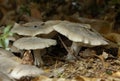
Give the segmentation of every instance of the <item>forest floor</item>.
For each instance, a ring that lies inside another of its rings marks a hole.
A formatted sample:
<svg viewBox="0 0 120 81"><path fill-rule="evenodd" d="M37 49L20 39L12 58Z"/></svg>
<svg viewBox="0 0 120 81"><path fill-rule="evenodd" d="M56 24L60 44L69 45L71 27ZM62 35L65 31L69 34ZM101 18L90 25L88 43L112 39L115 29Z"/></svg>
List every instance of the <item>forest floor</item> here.
<svg viewBox="0 0 120 81"><path fill-rule="evenodd" d="M45 64L41 67L45 72L46 73L42 76L46 76L47 77L42 77L42 79L40 79L40 77L36 77L29 80L27 81L50 81L54 78L58 78L73 79L77 81L116 81L120 81L120 50L119 46L120 40L120 27L119 29L120 23L119 24L120 20L119 12L120 14L120 9L115 7L119 7L118 5L112 4L112 0L106 2L102 0L96 0L95 2L92 0L88 0L88 2L85 2L85 0L78 0L74 1L70 0L61 0L61 2L55 0L49 1L45 0L45 1L42 0L37 2L37 0L34 3L34 0L33 1L25 0L27 1L21 0L16 1L12 0L9 1L5 0L0 0L0 26L6 26L10 24L12 25L16 22L21 23L31 22L34 21L38 21L59 20L65 20L73 22L82 23L87 23L93 26L94 30L95 29L102 35L107 39L112 42L115 46L112 45L106 46L90 47L92 48L86 47L82 47L78 55L76 60L69 62L65 60L66 54L67 56L67 51L61 42L56 36L55 39L57 38L58 45L54 46L51 47L46 49L46 54L42 56L44 63ZM67 37L62 36L63 41L67 47L71 45L71 41L66 38ZM44 78L49 78L51 80L41 80L44 79L46 79ZM28 80L21 79L18 81L26 81ZM61 81L68 81L66 80L58 80ZM101 10L101 6L105 6L102 8ZM2 33L2 30L0 30L0 33ZM102 78L101 80L97 79ZM65 42L68 41L70 42Z"/></svg>

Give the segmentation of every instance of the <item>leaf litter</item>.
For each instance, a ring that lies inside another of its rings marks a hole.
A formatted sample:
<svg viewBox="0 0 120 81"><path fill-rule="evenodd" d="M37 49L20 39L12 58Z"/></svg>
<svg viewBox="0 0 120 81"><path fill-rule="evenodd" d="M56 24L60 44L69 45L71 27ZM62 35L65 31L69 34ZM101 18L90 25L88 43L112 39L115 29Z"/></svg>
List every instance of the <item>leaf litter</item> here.
<svg viewBox="0 0 120 81"><path fill-rule="evenodd" d="M83 3L79 4L76 3L78 2L74 2L78 7L71 5L72 0L68 1L69 0L62 0L60 3L56 1L57 2L50 2L48 1L47 3L41 0L41 3L35 4L37 3L33 3L29 5L25 6L28 11L24 13L23 10L20 14L21 5L22 3L26 4L27 3L28 5L27 1L20 0L17 2L15 2L19 5L13 5L14 1L14 0L7 1L7 0L4 1L0 0L1 4L0 11L3 15L3 17L0 17L0 25L14 24L16 21L22 23L28 22L31 21L39 21L37 20L45 21L53 19L64 20L66 20L76 22L88 23L92 25L96 30L102 34L109 40L118 45L118 46L113 49L104 47L94 47L96 48L83 47L80 51L78 57L77 55L77 60L70 62L65 61L65 57L67 53L69 48L69 44L71 44L71 40L70 43L66 42L66 38L64 41L64 36L62 39L65 44L67 48L65 49L64 47L59 40L57 40L59 44L56 46L51 47L46 49L47 53L43 55L42 56L42 57L44 61L45 62L43 67L42 67L45 72L42 77L41 75L37 77L31 77L25 76L18 80L17 81L66 81L120 81L120 59L119 54L120 56L119 41L119 30L118 32L119 27L118 28L113 27L113 23L115 26L117 23L118 27L119 25L119 21L115 21L117 15L118 19L120 17L115 13L118 13L110 10L106 10L103 14L96 14L102 16L99 19L98 16L95 17L92 15L96 13L91 12L89 8L89 3L91 6L92 0L87 2L83 0ZM104 1L97 0L98 7L98 9L100 5L104 3ZM81 6L81 8L86 8L86 10L84 11L79 10ZM7 7L8 3L12 3L11 6ZM30 17L30 10L28 9L30 6L31 12L32 12ZM54 8L56 6L57 10L53 12ZM74 7L76 7L78 11L74 11ZM111 16L113 19L112 23L111 21ZM57 8L56 5L60 4ZM63 4L67 2L67 5ZM0 30L0 33L2 33L2 30ZM93 19L94 18L98 18L98 21L97 19ZM42 4L40 6L37 4L40 4ZM114 32L113 28L114 29L116 30ZM87 19L87 18L91 18L91 19ZM0 76L0 80L2 79ZM109 1L112 2L113 0ZM24 14L26 13L29 15ZM114 10L114 8L111 9ZM113 16L110 15L113 14ZM78 17L75 16L80 16ZM99 25L100 27L97 26Z"/></svg>

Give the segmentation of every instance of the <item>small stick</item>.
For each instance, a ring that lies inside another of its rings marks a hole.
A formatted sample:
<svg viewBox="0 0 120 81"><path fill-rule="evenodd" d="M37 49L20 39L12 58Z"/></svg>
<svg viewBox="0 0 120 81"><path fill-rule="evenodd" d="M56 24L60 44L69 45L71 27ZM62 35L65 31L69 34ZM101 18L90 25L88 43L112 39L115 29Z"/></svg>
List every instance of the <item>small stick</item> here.
<svg viewBox="0 0 120 81"><path fill-rule="evenodd" d="M68 53L70 53L70 51L63 41L62 40L60 36L58 34L59 39Z"/></svg>

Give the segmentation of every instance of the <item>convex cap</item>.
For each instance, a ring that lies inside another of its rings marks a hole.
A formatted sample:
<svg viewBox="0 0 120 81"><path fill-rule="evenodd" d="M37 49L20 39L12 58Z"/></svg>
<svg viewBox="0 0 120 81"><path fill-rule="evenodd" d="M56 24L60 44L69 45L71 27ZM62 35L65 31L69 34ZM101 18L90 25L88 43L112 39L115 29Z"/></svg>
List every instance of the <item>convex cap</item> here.
<svg viewBox="0 0 120 81"><path fill-rule="evenodd" d="M16 33L20 35L31 36L35 36L39 34L47 34L53 31L54 29L53 30L53 25L57 24L61 21L57 20L53 21L55 20L51 21L53 20L45 22L37 22L39 21L35 22L31 22L23 24L21 24L15 23L13 29L12 27L11 32Z"/></svg>
<svg viewBox="0 0 120 81"><path fill-rule="evenodd" d="M42 49L48 47L50 47L52 45L56 45L56 40L44 38L32 37L24 37L19 39L13 43L14 46L20 49L24 49L28 50L35 49Z"/></svg>
<svg viewBox="0 0 120 81"><path fill-rule="evenodd" d="M4 73L0 71L0 81L13 81L12 78L9 77L8 74Z"/></svg>
<svg viewBox="0 0 120 81"><path fill-rule="evenodd" d="M82 43L86 45L93 46L103 45L107 45L108 43L107 42L98 32L91 28L92 27L88 24L73 23L71 22L65 21L63 22L58 24L53 27L56 31L69 38L71 41L76 42Z"/></svg>
<svg viewBox="0 0 120 81"><path fill-rule="evenodd" d="M12 71L10 74L10 76L14 78L19 79L24 76L33 76L31 77L39 76L45 72L41 69L31 65L25 65L19 64L21 65L16 66Z"/></svg>
<svg viewBox="0 0 120 81"><path fill-rule="evenodd" d="M2 48L0 48L0 56L11 57L15 55L10 51L6 50Z"/></svg>

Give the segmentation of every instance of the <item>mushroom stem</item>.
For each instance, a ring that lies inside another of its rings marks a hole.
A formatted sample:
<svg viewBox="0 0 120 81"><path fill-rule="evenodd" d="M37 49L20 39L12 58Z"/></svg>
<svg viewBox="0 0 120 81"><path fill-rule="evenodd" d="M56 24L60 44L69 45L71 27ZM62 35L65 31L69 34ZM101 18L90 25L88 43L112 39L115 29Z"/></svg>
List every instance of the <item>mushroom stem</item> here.
<svg viewBox="0 0 120 81"><path fill-rule="evenodd" d="M79 52L81 48L81 46L80 46L75 42L73 42L70 48L70 51L67 55L66 60L70 60L68 61L73 60L75 60L77 55L78 55Z"/></svg>
<svg viewBox="0 0 120 81"><path fill-rule="evenodd" d="M37 50L33 50L34 58L34 64L37 66L42 66L44 64L42 59L41 56L47 52L43 49L35 49Z"/></svg>
<svg viewBox="0 0 120 81"><path fill-rule="evenodd" d="M78 43L74 42L73 42L71 46L71 51L72 49L75 54L75 56L77 56L81 48L80 44L79 46Z"/></svg>

